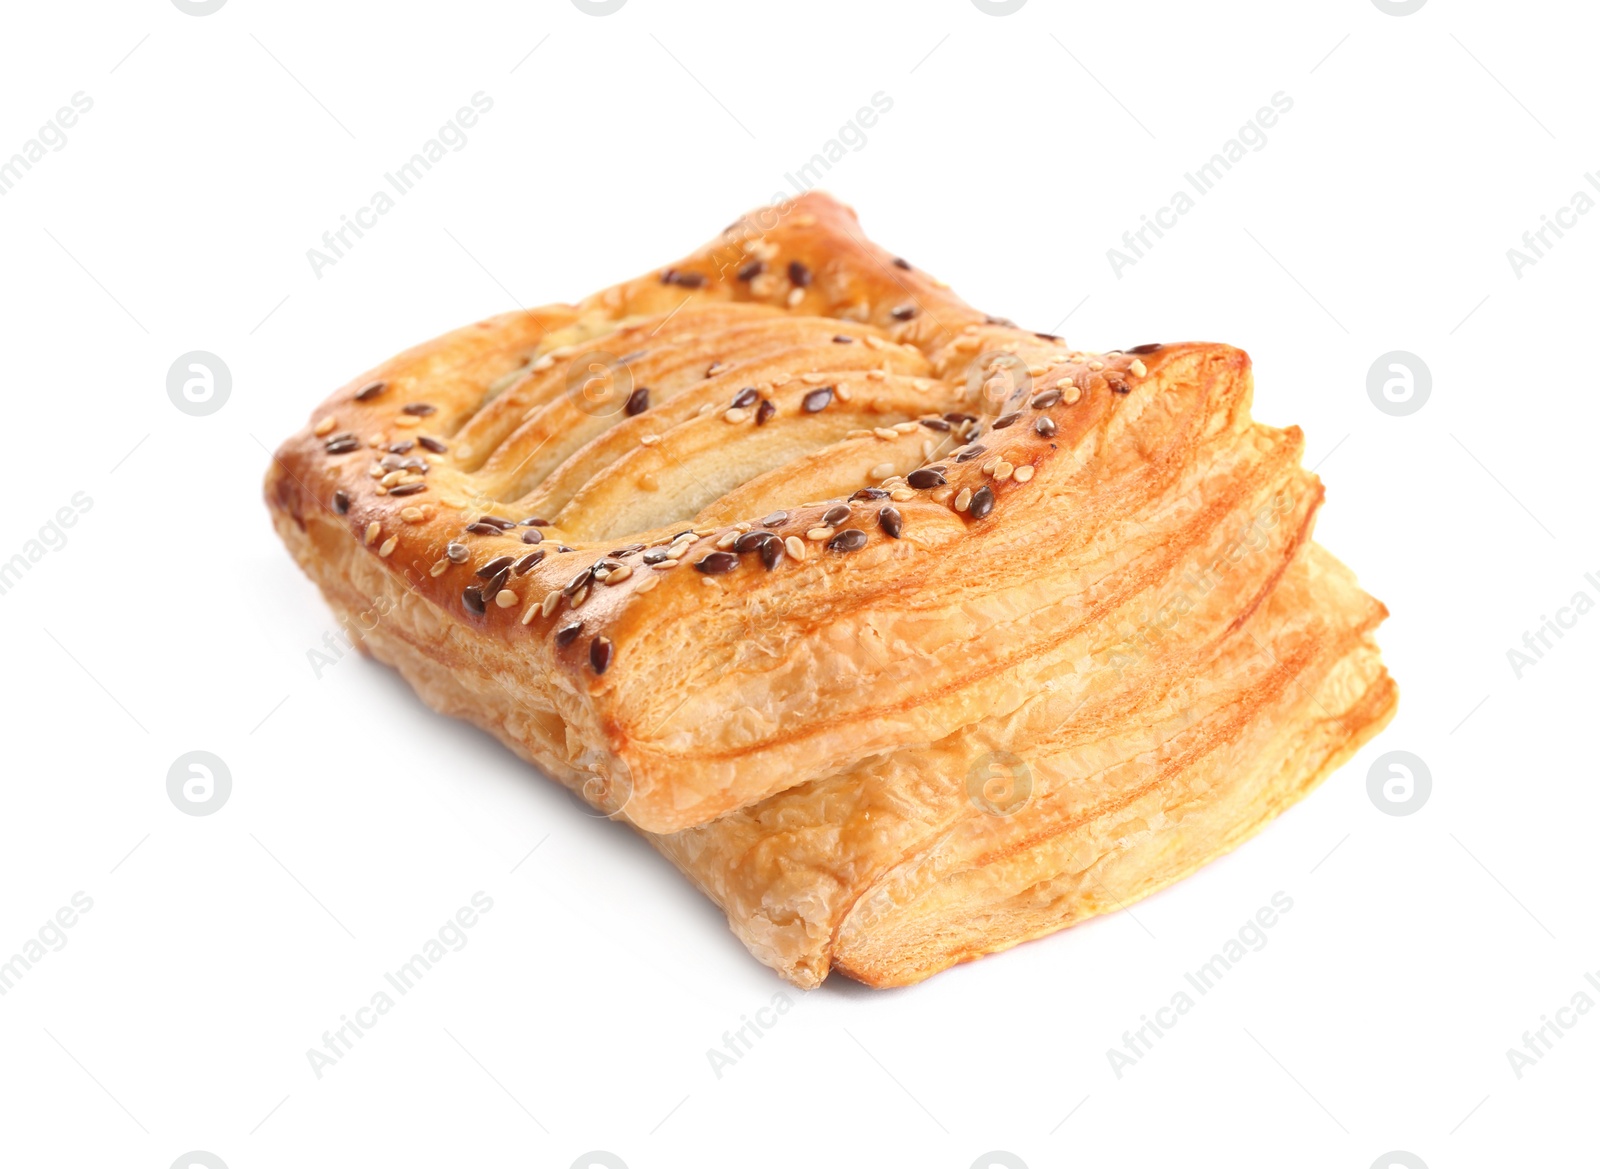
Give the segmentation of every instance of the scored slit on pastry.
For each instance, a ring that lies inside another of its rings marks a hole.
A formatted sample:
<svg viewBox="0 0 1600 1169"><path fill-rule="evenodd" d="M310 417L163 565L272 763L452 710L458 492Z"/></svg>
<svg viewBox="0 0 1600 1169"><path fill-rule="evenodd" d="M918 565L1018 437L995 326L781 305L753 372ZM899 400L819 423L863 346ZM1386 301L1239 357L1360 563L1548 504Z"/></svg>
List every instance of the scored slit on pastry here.
<svg viewBox="0 0 1600 1169"><path fill-rule="evenodd" d="M542 769L641 830L722 907L751 951L799 985L815 985L832 965L875 985L905 982L1143 895L1227 849L1304 791L1388 719L1396 698L1369 636L1383 612L1309 536L1322 487L1300 464L1301 435L1251 421L1249 359L1225 345L1179 344L1093 354L974 311L933 279L861 239L849 209L817 194L751 216L688 259L575 304L505 315L411 350L336 393L274 458L266 493L280 535L339 612L383 611L361 648L398 668L432 706L478 723ZM1030 791L1019 810L998 814L966 789L978 761L1003 749L1026 769Z"/></svg>

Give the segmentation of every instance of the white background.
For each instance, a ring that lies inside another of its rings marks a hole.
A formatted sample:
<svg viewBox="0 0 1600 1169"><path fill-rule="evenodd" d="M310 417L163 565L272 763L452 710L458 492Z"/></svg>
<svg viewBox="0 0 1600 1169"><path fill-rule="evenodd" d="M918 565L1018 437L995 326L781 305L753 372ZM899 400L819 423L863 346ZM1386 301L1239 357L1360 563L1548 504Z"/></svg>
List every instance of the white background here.
<svg viewBox="0 0 1600 1169"><path fill-rule="evenodd" d="M1588 614L1519 680L1506 652L1600 572L1593 508L1596 383L1589 361L1600 215L1590 215L1518 279L1505 253L1599 170L1592 5L1447 2L1398 18L1363 0L1301 4L1029 4L998 18L963 0L767 5L636 0L601 18L561 1L436 4L238 0L197 19L164 0L8 6L0 42L0 159L81 89L94 107L0 202L7 450L0 560L20 551L77 491L93 505L1 601L8 749L0 820L0 958L20 947L79 890L94 906L0 1002L0 1164L167 1167L186 1150L207 1150L228 1166L566 1165L597 1148L633 1169L657 1166L952 1166L1001 1149L1021 1165L1368 1166L1391 1149L1443 1167L1595 1163L1600 1011L1586 1017L1518 1080L1505 1054L1598 973L1593 734L1600 615ZM402 348L489 313L580 295L677 257L774 192L878 90L894 107L825 178L874 238L950 282L972 303L1091 348L1193 338L1232 341L1256 358L1259 418L1301 425L1329 497L1317 532L1394 613L1379 635L1403 698L1391 729L1256 841L1127 912L889 993L835 979L802 996L746 955L716 910L627 829L592 818L483 735L429 713L392 674L351 655L315 676L306 656L334 623L271 533L259 492L268 454L333 387ZM495 102L470 137L320 280L305 254L479 89ZM320 1080L305 1055L477 890L495 904L448 959ZM1105 1054L1280 889L1295 905L1243 963L1119 1080ZM1294 108L1179 226L1118 279L1105 254L1280 90ZM215 815L183 816L165 793L168 765L197 748L226 760L234 790ZM232 369L232 397L211 417L186 417L166 397L167 367L200 348ZM1419 754L1434 777L1428 804L1398 819L1368 800L1367 769L1387 749ZM1368 366L1398 348L1432 369L1432 398L1411 417L1386 416L1366 396ZM782 990L794 1006L739 1064L715 1076L705 1052Z"/></svg>

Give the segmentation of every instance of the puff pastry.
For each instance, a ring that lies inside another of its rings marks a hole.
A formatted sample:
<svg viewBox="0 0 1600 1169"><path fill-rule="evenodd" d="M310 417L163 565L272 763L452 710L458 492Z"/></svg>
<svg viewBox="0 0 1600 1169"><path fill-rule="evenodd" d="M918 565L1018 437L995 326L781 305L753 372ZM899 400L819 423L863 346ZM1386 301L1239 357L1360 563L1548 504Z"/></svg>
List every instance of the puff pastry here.
<svg viewBox="0 0 1600 1169"><path fill-rule="evenodd" d="M1227 850L1301 795L1385 723L1397 699L1371 637L1385 610L1309 538L1322 487L1300 464L1301 435L1251 422L1249 359L1229 346L1179 343L1095 355L974 311L940 283L864 240L849 209L817 194L748 215L689 258L584 300L485 320L401 355L337 392L275 456L265 490L279 535L370 653L395 666L433 707L473 721L603 809L631 822L719 904L754 955L800 986L816 985L832 966L873 985L898 985L1138 898Z"/></svg>

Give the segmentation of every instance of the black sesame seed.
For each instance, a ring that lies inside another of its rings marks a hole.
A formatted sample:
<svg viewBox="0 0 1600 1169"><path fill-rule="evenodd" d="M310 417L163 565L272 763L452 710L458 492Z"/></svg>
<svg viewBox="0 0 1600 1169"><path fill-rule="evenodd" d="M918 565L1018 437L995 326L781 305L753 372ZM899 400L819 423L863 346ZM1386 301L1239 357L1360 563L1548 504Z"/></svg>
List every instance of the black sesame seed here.
<svg viewBox="0 0 1600 1169"><path fill-rule="evenodd" d="M747 408L756 403L759 397L759 391L754 387L744 387L735 395L730 404L732 408Z"/></svg>
<svg viewBox="0 0 1600 1169"><path fill-rule="evenodd" d="M632 555L643 550L645 545L638 543L632 543L612 551L607 554L612 557L620 558Z"/></svg>
<svg viewBox="0 0 1600 1169"><path fill-rule="evenodd" d="M386 454L380 461L380 466L386 470L396 470L401 468L405 465L398 455L390 454Z"/></svg>
<svg viewBox="0 0 1600 1169"><path fill-rule="evenodd" d="M953 425L976 420L976 416L963 413L947 413L943 415L943 420Z"/></svg>
<svg viewBox="0 0 1600 1169"><path fill-rule="evenodd" d="M1035 332L1034 335L1039 338L1050 341L1059 342L1065 339L1055 334L1040 332Z"/></svg>
<svg viewBox="0 0 1600 1169"><path fill-rule="evenodd" d="M766 528L775 528L785 523L789 518L787 512L780 510L769 514L760 521L762 526Z"/></svg>
<svg viewBox="0 0 1600 1169"><path fill-rule="evenodd" d="M436 413L436 407L427 403L409 403L402 408L402 413L414 416L428 416Z"/></svg>
<svg viewBox="0 0 1600 1169"><path fill-rule="evenodd" d="M762 398L758 407L755 418L755 425L759 426L763 425L776 414L777 408L770 400Z"/></svg>
<svg viewBox="0 0 1600 1169"><path fill-rule="evenodd" d="M1040 417L1035 421L1034 429L1041 437L1053 437L1057 432L1057 424L1050 417Z"/></svg>
<svg viewBox="0 0 1600 1169"><path fill-rule="evenodd" d="M529 553L517 560L513 567L514 572L519 576L524 575L543 560L546 554L544 548Z"/></svg>
<svg viewBox="0 0 1600 1169"><path fill-rule="evenodd" d="M858 490L849 497L851 501L867 501L888 498L890 493L885 489L874 487L869 487Z"/></svg>
<svg viewBox="0 0 1600 1169"><path fill-rule="evenodd" d="M1030 407L1041 409L1052 407L1062 399L1062 392L1058 387L1046 391L1034 397L1030 403Z"/></svg>
<svg viewBox="0 0 1600 1169"><path fill-rule="evenodd" d="M785 549L782 539L769 533L758 549L760 559L767 570L773 570L783 557Z"/></svg>
<svg viewBox="0 0 1600 1169"><path fill-rule="evenodd" d="M994 494L990 486L986 485L974 492L969 507L969 515L974 519L981 519L987 516L993 509L995 502Z"/></svg>
<svg viewBox="0 0 1600 1169"><path fill-rule="evenodd" d="M660 563L668 558L668 552L666 548L655 548L646 552L642 558L642 562L648 565L652 565Z"/></svg>
<svg viewBox="0 0 1600 1169"><path fill-rule="evenodd" d="M949 432L951 428L951 424L943 419L921 419L920 424L924 427L942 433Z"/></svg>
<svg viewBox="0 0 1600 1169"><path fill-rule="evenodd" d="M509 565L488 579L480 586L481 595L486 599L493 599L499 592L505 584L510 574L510 567Z"/></svg>
<svg viewBox="0 0 1600 1169"><path fill-rule="evenodd" d="M791 261L788 265L788 277L794 285L801 287L807 286L811 283L812 275L808 267L799 261Z"/></svg>
<svg viewBox="0 0 1600 1169"><path fill-rule="evenodd" d="M427 436L423 436L419 435L417 441L423 448L433 453L442 454L447 452L447 448L445 444L438 439Z"/></svg>
<svg viewBox="0 0 1600 1169"><path fill-rule="evenodd" d="M476 522L465 527L465 531L471 533L485 535L498 535L503 531L496 525L483 522Z"/></svg>
<svg viewBox="0 0 1600 1169"><path fill-rule="evenodd" d="M470 553L468 548L463 544L452 542L446 546L446 555L449 560L456 564L464 563L469 557Z"/></svg>
<svg viewBox="0 0 1600 1169"><path fill-rule="evenodd" d="M410 451L416 444L411 440L404 440L390 445L387 449L390 453L397 455L403 455Z"/></svg>
<svg viewBox="0 0 1600 1169"><path fill-rule="evenodd" d="M649 388L640 386L634 389L627 400L624 409L626 416L635 416L645 411L649 406L649 398L650 392Z"/></svg>
<svg viewBox="0 0 1600 1169"><path fill-rule="evenodd" d="M895 266L904 270L911 270L912 266L909 262L904 259L896 256L892 261Z"/></svg>
<svg viewBox="0 0 1600 1169"><path fill-rule="evenodd" d="M776 538L769 532L762 530L755 530L742 534L735 540L732 547L735 553L744 553L755 551L768 541Z"/></svg>
<svg viewBox="0 0 1600 1169"><path fill-rule="evenodd" d="M1019 420L1021 414L1017 412L1012 412L1001 416L994 421L993 425L993 429L1003 429L1009 427Z"/></svg>
<svg viewBox="0 0 1600 1169"><path fill-rule="evenodd" d="M956 463L964 463L970 461L975 458L984 453L986 448L980 445L974 445L964 450L955 457Z"/></svg>
<svg viewBox="0 0 1600 1169"><path fill-rule="evenodd" d="M332 498L333 506L336 512L341 515L348 514L351 502L351 498L347 492L341 489L335 491Z"/></svg>
<svg viewBox="0 0 1600 1169"><path fill-rule="evenodd" d="M325 451L330 454L341 454L356 450L360 445L359 441L352 437L348 437L329 441L325 446Z"/></svg>
<svg viewBox="0 0 1600 1169"><path fill-rule="evenodd" d="M543 540L543 534L536 529L531 529L524 530L521 536L522 542L532 545L541 543Z"/></svg>
<svg viewBox="0 0 1600 1169"><path fill-rule="evenodd" d="M1126 394L1130 392L1131 388L1125 379L1120 376L1115 375L1107 376L1107 382L1114 393L1121 394Z"/></svg>
<svg viewBox="0 0 1600 1169"><path fill-rule="evenodd" d="M389 494L395 497L410 496L427 490L427 483L414 482L395 486L389 489Z"/></svg>
<svg viewBox="0 0 1600 1169"><path fill-rule="evenodd" d="M570 597L591 581L594 571L594 566L584 568L562 588L563 595Z"/></svg>
<svg viewBox="0 0 1600 1169"><path fill-rule="evenodd" d="M540 517L530 517L521 521L521 526L538 527L549 526L550 521Z"/></svg>
<svg viewBox="0 0 1600 1169"><path fill-rule="evenodd" d="M854 338L840 334L833 336L832 341L838 344L849 344L854 342Z"/></svg>
<svg viewBox="0 0 1600 1169"><path fill-rule="evenodd" d="M830 527L835 526L847 520L850 515L850 508L846 505L841 504L830 508L822 515L822 523Z"/></svg>
<svg viewBox="0 0 1600 1169"><path fill-rule="evenodd" d="M1131 355L1140 355L1152 353L1162 348L1162 343L1146 343L1124 350L1125 353Z"/></svg>
<svg viewBox="0 0 1600 1169"><path fill-rule="evenodd" d="M834 386L824 386L806 393L802 401L802 410L807 413L816 413L826 408L831 402L834 396Z"/></svg>
<svg viewBox="0 0 1600 1169"><path fill-rule="evenodd" d="M513 563L514 558L510 556L500 556L492 559L477 569L476 575L484 580L492 578L504 569L509 568Z"/></svg>
<svg viewBox="0 0 1600 1169"><path fill-rule="evenodd" d="M554 639L557 646L564 648L574 641L584 626L584 621L580 619L563 626L555 632Z"/></svg>
<svg viewBox="0 0 1600 1169"><path fill-rule="evenodd" d="M753 260L739 269L737 273L737 279L742 282L749 282L765 270L765 263L760 260Z"/></svg>
<svg viewBox="0 0 1600 1169"><path fill-rule="evenodd" d="M557 553L570 553L575 551L575 550L563 544L558 544L557 549Z"/></svg>
<svg viewBox="0 0 1600 1169"><path fill-rule="evenodd" d="M716 575L728 573L738 567L739 562L738 557L734 553L723 551L717 551L708 554L693 565L697 570L708 575Z"/></svg>
<svg viewBox="0 0 1600 1169"><path fill-rule="evenodd" d="M907 305L902 305L891 310L890 316L897 321L905 321L911 319L916 316L917 310L915 306Z"/></svg>
<svg viewBox="0 0 1600 1169"><path fill-rule="evenodd" d="M662 273L661 279L663 283L692 289L702 287L706 281L705 275L696 272L680 271L669 268Z"/></svg>
<svg viewBox="0 0 1600 1169"><path fill-rule="evenodd" d="M591 642L590 651L590 663L596 674L603 674L610 665L614 655L614 646L610 639L603 636L598 636Z"/></svg>
<svg viewBox="0 0 1600 1169"><path fill-rule="evenodd" d="M854 528L848 528L841 531L829 540L826 546L830 551L847 552L858 550L866 545L868 541L867 535L864 531Z"/></svg>
<svg viewBox="0 0 1600 1169"><path fill-rule="evenodd" d="M890 537L898 539L901 535L903 528L903 515L897 508L891 505L887 505L878 512L878 522L881 529Z"/></svg>
<svg viewBox="0 0 1600 1169"><path fill-rule="evenodd" d="M468 609L477 614L483 614L486 608L483 594L480 586L474 585L466 587L463 591L462 598L464 603Z"/></svg>
<svg viewBox="0 0 1600 1169"><path fill-rule="evenodd" d="M914 489L929 489L944 485L947 481L942 473L931 468L922 468L912 471L907 477L907 484Z"/></svg>
<svg viewBox="0 0 1600 1169"><path fill-rule="evenodd" d="M375 381L366 385L355 394L355 401L368 401L384 392L387 388L387 381Z"/></svg>

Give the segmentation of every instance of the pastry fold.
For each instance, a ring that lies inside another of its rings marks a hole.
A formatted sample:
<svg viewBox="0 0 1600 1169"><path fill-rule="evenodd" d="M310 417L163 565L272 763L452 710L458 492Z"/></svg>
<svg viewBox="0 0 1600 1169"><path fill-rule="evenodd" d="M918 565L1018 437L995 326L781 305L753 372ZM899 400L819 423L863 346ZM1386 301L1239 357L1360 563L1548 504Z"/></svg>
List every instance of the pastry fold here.
<svg viewBox="0 0 1600 1169"><path fill-rule="evenodd" d="M370 654L397 667L432 707L480 724L525 758L640 830L720 905L753 954L802 987L836 967L872 985L897 985L1115 907L1171 882L1256 831L1380 728L1397 700L1371 637L1384 612L1310 536L1323 489L1301 465L1301 434L1251 421L1249 358L1227 345L1173 344L1093 354L970 309L939 283L862 239L851 212L821 195L751 214L685 260L577 303L506 315L460 330L394 359L337 392L275 456L265 490L279 535Z"/></svg>

